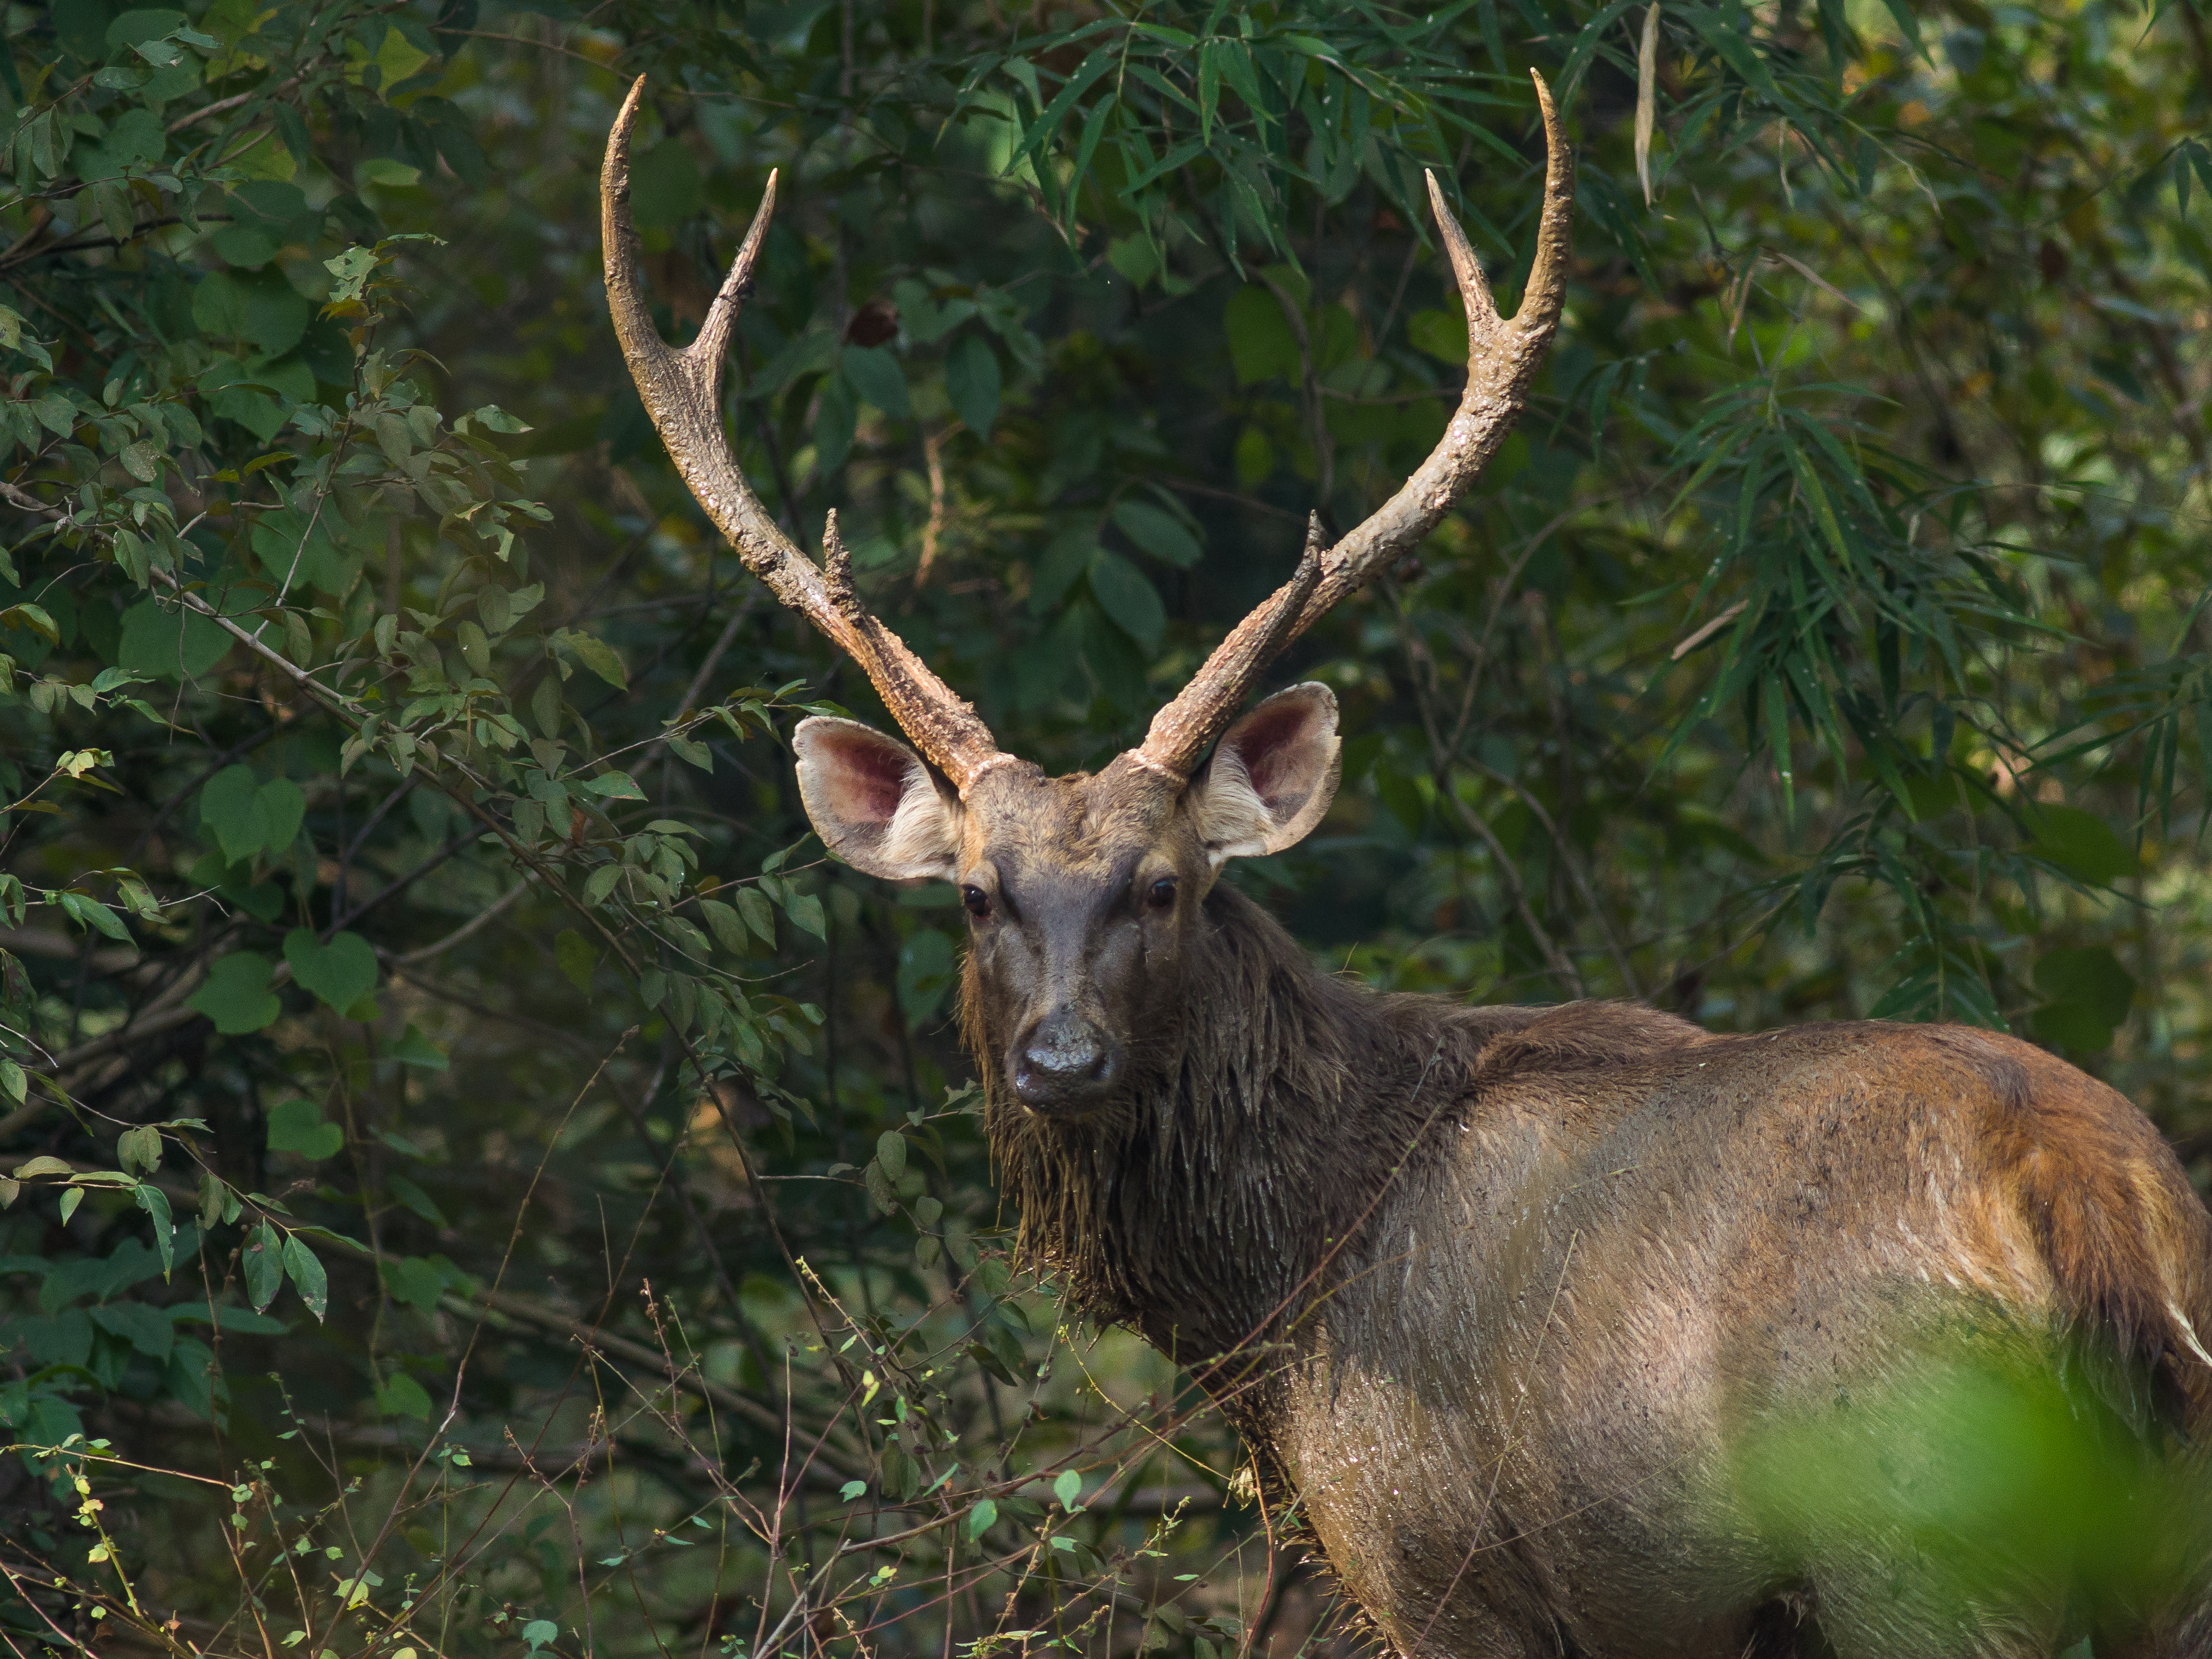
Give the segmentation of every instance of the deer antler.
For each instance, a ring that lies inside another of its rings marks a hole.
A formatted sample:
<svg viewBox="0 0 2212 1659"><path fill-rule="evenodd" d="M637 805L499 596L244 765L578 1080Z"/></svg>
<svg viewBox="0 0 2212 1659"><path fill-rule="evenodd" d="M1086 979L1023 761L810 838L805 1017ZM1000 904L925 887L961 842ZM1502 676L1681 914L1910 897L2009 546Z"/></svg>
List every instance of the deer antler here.
<svg viewBox="0 0 2212 1659"><path fill-rule="evenodd" d="M818 568L780 531L744 478L729 447L720 412L720 374L738 309L749 290L775 199L776 175L771 173L764 198L695 341L680 352L661 341L638 282L638 241L629 212L629 142L646 82L641 76L629 94L610 135L602 169L603 255L609 307L629 368L647 410L691 492L746 565L786 606L799 612L860 665L908 738L962 793L1002 757L985 724L896 635L866 611L855 595L832 514L825 531L825 570Z"/></svg>
<svg viewBox="0 0 2212 1659"><path fill-rule="evenodd" d="M1557 325L1565 293L1574 163L1547 86L1531 71L1546 131L1547 158L1545 197L1534 259L1521 307L1510 321L1500 317L1480 263L1447 207L1433 173L1426 174L1430 199L1466 311L1469 337L1468 373L1460 404L1437 447L1385 505L1327 552L1321 553L1316 519L1297 573L1231 631L1182 693L1154 717L1143 744L1127 757L1143 768L1182 781L1239 710L1255 678L1278 652L1377 572L1419 543L1470 486L1513 427Z"/></svg>

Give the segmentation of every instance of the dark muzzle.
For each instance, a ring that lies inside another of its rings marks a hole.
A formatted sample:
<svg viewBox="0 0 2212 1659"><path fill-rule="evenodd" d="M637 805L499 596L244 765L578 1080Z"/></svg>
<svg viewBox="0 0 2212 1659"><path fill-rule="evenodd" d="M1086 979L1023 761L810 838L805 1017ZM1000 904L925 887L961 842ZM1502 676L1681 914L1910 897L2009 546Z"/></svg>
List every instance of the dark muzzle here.
<svg viewBox="0 0 2212 1659"><path fill-rule="evenodd" d="M1032 1109L1050 1113L1077 1111L1100 1103L1116 1083L1121 1068L1119 1046L1097 1025L1072 1009L1060 1009L1048 1015L1033 1027L1011 1057L1012 1082L1018 1097Z"/></svg>

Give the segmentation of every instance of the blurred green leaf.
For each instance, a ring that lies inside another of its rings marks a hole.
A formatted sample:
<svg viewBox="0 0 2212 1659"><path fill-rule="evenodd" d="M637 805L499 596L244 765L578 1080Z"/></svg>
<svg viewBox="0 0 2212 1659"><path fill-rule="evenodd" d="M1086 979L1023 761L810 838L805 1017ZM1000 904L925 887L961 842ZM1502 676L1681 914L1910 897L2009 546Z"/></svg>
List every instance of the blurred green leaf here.
<svg viewBox="0 0 2212 1659"><path fill-rule="evenodd" d="M1302 374L1302 362L1297 340L1275 295L1264 287L1249 283L1233 293L1224 313L1224 327L1237 385L1252 386L1274 378L1297 383Z"/></svg>
<svg viewBox="0 0 2212 1659"><path fill-rule="evenodd" d="M556 964L562 974L579 991L589 992L592 976L601 953L575 929L562 929L555 938L555 953Z"/></svg>
<svg viewBox="0 0 2212 1659"><path fill-rule="evenodd" d="M279 1000L269 988L273 967L266 957L252 951L234 951L211 963L206 981L188 1000L189 1006L208 1016L223 1035L242 1035L260 1030L274 1022L282 1010Z"/></svg>
<svg viewBox="0 0 2212 1659"><path fill-rule="evenodd" d="M1093 553L1088 570L1091 592L1106 615L1146 651L1158 649L1165 627L1165 610L1152 582L1128 561L1101 549Z"/></svg>
<svg viewBox="0 0 2212 1659"><path fill-rule="evenodd" d="M386 1051L388 1057L404 1065L442 1072L448 1069L450 1063L445 1054L435 1047L411 1022L399 1040L390 1044Z"/></svg>
<svg viewBox="0 0 2212 1659"><path fill-rule="evenodd" d="M267 1113L267 1143L270 1151L295 1152L314 1161L334 1156L345 1144L343 1127L325 1121L320 1108L309 1100L294 1098L269 1108Z"/></svg>
<svg viewBox="0 0 2212 1659"><path fill-rule="evenodd" d="M428 1394L418 1382L403 1372L394 1371L379 1386L377 1392L377 1408L382 1414L425 1420L431 1415L432 1403Z"/></svg>
<svg viewBox="0 0 2212 1659"><path fill-rule="evenodd" d="M983 337L971 332L963 337L947 356L945 368L947 394L956 414L977 437L988 439L999 412L1002 390L1001 375L997 357Z"/></svg>
<svg viewBox="0 0 2212 1659"><path fill-rule="evenodd" d="M886 349L848 346L842 357L843 373L859 395L872 405L896 418L906 419L912 414L906 376L896 358Z"/></svg>
<svg viewBox="0 0 2212 1659"><path fill-rule="evenodd" d="M310 928L295 928L287 934L283 947L286 959L292 965L294 980L343 1016L374 988L379 977L374 950L358 934L344 930L322 942Z"/></svg>
<svg viewBox="0 0 2212 1659"><path fill-rule="evenodd" d="M631 203L634 222L641 228L659 228L677 225L698 213L704 203L702 180L696 161L682 140L672 137L644 151L633 162L631 173Z"/></svg>
<svg viewBox="0 0 2212 1659"><path fill-rule="evenodd" d="M2136 873L2137 866L2134 854L2105 821L2095 814L2078 807L2048 805L2037 809L2031 819L2034 836L2028 848L2081 881L2104 886Z"/></svg>
<svg viewBox="0 0 2212 1659"><path fill-rule="evenodd" d="M1112 515L1114 522L1139 549L1175 567L1188 568L1197 563L1202 554L1199 542L1179 520L1164 509L1140 501L1126 498L1115 505Z"/></svg>

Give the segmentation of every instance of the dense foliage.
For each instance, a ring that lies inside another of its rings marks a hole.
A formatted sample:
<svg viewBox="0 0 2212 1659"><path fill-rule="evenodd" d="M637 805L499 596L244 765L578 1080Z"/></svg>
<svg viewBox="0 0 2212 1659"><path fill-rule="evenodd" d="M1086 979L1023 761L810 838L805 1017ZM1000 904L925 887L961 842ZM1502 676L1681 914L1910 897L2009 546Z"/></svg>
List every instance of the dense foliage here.
<svg viewBox="0 0 2212 1659"><path fill-rule="evenodd" d="M1073 1330L1010 1250L950 1019L960 929L949 891L894 892L825 862L798 811L783 736L800 708L867 704L866 684L751 583L687 497L627 385L599 284L596 163L619 96L649 77L634 198L669 337L693 328L773 167L783 184L726 404L749 476L806 546L836 507L867 598L1022 753L1062 770L1109 756L1296 556L1309 508L1348 529L1428 450L1455 394L1466 333L1428 226L1420 169L1433 167L1509 297L1526 265L1542 156L1527 70L1556 88L1583 156L1570 316L1522 432L1427 549L1304 641L1274 678L1325 679L1346 708L1346 782L1327 827L1296 853L1239 873L1328 961L1378 983L1495 1000L1643 996L1722 1028L1834 1016L1960 1019L2021 1030L2126 1088L2204 1169L2212 623L2206 618L2208 44L2193 8L1486 0L1431 13L1352 4L688 4L56 0L9 8L0 90L0 1111L7 1639L236 1654L706 1651L1293 1650L1335 1630L1325 1591L1244 1498L1235 1448L1173 1369L1121 1333Z"/></svg>

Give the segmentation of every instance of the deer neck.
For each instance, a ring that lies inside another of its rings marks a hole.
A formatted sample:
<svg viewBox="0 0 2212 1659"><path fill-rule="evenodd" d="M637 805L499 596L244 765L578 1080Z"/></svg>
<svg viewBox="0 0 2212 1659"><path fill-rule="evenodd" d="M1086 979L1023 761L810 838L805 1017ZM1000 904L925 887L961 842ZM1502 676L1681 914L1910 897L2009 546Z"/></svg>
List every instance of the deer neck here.
<svg viewBox="0 0 2212 1659"><path fill-rule="evenodd" d="M1152 1040L1121 1108L1077 1124L1041 1121L1012 1101L986 1062L988 1119L995 1157L1020 1212L1024 1245L1060 1273L1078 1312L1134 1327L1158 1346L1193 1367L1274 1340L1361 1255L1358 1235L1395 1170L1419 1158L1429 1132L1461 1099L1483 1034L1481 1014L1442 998L1381 995L1316 970L1291 937L1250 901L1224 885L1209 895L1180 1028ZM991 1033L978 1029L979 1051L988 1054Z"/></svg>

